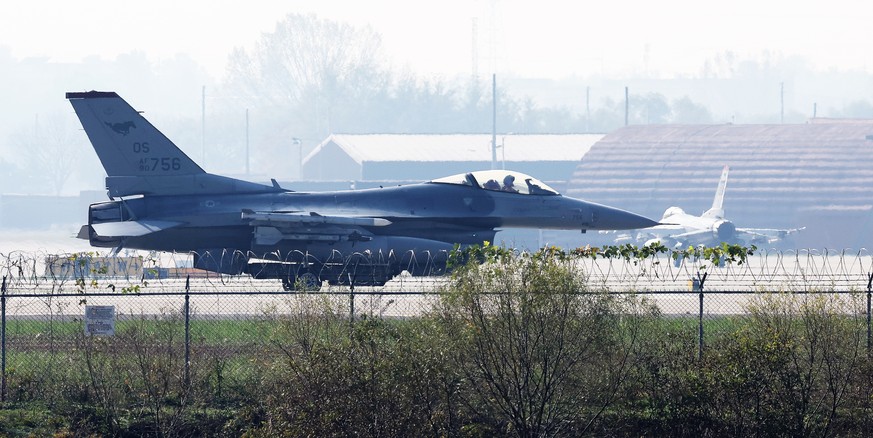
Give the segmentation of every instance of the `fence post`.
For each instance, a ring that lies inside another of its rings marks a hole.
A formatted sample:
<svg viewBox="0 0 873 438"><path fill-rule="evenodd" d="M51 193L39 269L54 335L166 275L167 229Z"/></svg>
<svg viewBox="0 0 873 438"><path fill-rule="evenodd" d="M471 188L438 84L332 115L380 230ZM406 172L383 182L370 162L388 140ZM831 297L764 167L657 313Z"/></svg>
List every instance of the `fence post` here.
<svg viewBox="0 0 873 438"><path fill-rule="evenodd" d="M354 283L354 278L349 273L350 292L349 296L350 304L350 318L349 316L350 325L354 323L355 304Z"/></svg>
<svg viewBox="0 0 873 438"><path fill-rule="evenodd" d="M2 287L0 287L0 381L0 402L6 402L6 389L7 385L6 376L6 290L7 292L6 276L4 276L2 280Z"/></svg>
<svg viewBox="0 0 873 438"><path fill-rule="evenodd" d="M699 314L698 335L699 339L698 348L698 359L702 360L703 356L704 342L704 329L703 325L704 307L704 283L708 274L705 271L701 277L700 271L697 274L699 286Z"/></svg>
<svg viewBox="0 0 873 438"><path fill-rule="evenodd" d="M190 289L190 275L186 276L184 309L185 317L185 353L184 376L184 381L186 388L190 383L190 297L189 293Z"/></svg>
<svg viewBox="0 0 873 438"><path fill-rule="evenodd" d="M867 355L870 356L870 307L870 293L873 288L873 273L869 273L867 276Z"/></svg>

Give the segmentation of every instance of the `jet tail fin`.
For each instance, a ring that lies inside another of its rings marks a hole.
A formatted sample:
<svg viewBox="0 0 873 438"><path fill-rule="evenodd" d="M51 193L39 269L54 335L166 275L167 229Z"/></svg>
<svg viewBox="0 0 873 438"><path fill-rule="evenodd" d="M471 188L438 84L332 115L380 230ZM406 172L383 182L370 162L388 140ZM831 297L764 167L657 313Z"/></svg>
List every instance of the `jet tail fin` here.
<svg viewBox="0 0 873 438"><path fill-rule="evenodd" d="M729 166L725 165L723 169L713 202L712 206L710 209L703 213L702 217L720 218L724 217L723 201L725 193L729 172Z"/></svg>
<svg viewBox="0 0 873 438"><path fill-rule="evenodd" d="M251 191L277 191L273 187L236 180L207 173L115 92L88 91L66 93L108 176L106 182L110 196L124 196L142 194L180 194Z"/></svg>

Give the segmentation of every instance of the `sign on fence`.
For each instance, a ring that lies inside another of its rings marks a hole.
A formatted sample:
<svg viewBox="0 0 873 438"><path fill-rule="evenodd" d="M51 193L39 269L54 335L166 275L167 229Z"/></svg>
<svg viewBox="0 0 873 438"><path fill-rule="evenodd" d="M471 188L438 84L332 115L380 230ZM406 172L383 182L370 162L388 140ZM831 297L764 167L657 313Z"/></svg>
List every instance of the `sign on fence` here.
<svg viewBox="0 0 873 438"><path fill-rule="evenodd" d="M110 336L114 336L115 326L115 310L114 306L95 306L85 305L85 335Z"/></svg>

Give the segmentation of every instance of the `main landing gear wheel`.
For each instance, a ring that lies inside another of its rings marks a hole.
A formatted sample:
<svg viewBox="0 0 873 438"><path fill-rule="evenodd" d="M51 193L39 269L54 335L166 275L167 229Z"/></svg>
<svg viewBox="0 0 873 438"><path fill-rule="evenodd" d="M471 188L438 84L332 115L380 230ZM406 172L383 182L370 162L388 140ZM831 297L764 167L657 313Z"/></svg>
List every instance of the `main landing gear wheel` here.
<svg viewBox="0 0 873 438"><path fill-rule="evenodd" d="M298 277L297 282L298 287L305 291L316 291L320 290L322 285L321 281L318 276L310 272L307 272Z"/></svg>

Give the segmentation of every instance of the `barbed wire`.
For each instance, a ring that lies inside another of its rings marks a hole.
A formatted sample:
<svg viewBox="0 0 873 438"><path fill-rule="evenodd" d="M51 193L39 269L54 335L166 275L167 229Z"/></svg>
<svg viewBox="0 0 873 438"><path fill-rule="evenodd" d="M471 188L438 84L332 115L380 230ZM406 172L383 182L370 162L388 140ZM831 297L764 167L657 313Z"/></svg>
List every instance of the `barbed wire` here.
<svg viewBox="0 0 873 438"><path fill-rule="evenodd" d="M349 255L336 252L323 261L301 252L291 252L281 258L264 256L249 267L251 274L231 275L194 268L193 253L171 253L130 251L120 256L90 252L58 253L46 251L12 251L0 254L0 276L6 277L7 294L157 293L183 291L185 279L190 279L190 290L207 293L277 292L287 290L278 279L283 275L300 276L302 267L316 266L315 274L324 276L325 269L332 269L340 282L331 286L325 283L321 289L326 292L341 292L349 289L342 279L365 271L368 275L391 264L398 274L377 271L378 275L389 274L394 277L382 286L365 281L356 283L359 292L389 293L394 292L433 292L446 282L447 253L411 253L401 257L354 253ZM643 258L598 255L572 258L591 286L599 289L618 292L689 291L701 273L707 273L706 290L747 292L766 291L862 290L866 288L873 268L873 254L865 249L855 250L804 249L783 251L776 250L758 251L740 263L715 263L700 257L677 257L670 251ZM202 254L198 257L215 259L219 265L231 259L248 260L251 254L224 252ZM285 274L265 273L268 269L275 271L281 265Z"/></svg>
<svg viewBox="0 0 873 438"><path fill-rule="evenodd" d="M710 291L778 291L782 290L806 291L818 289L843 290L858 290L866 287L869 273L873 271L873 255L865 249L855 250L804 249L783 251L779 250L760 251L746 259L744 263L722 263L717 267L707 260L686 258L674 259L673 253L659 254L643 259L579 259L592 284L599 284L611 290L632 289L639 291L679 290L687 289L687 283L695 279L703 272L707 273L706 289Z"/></svg>

